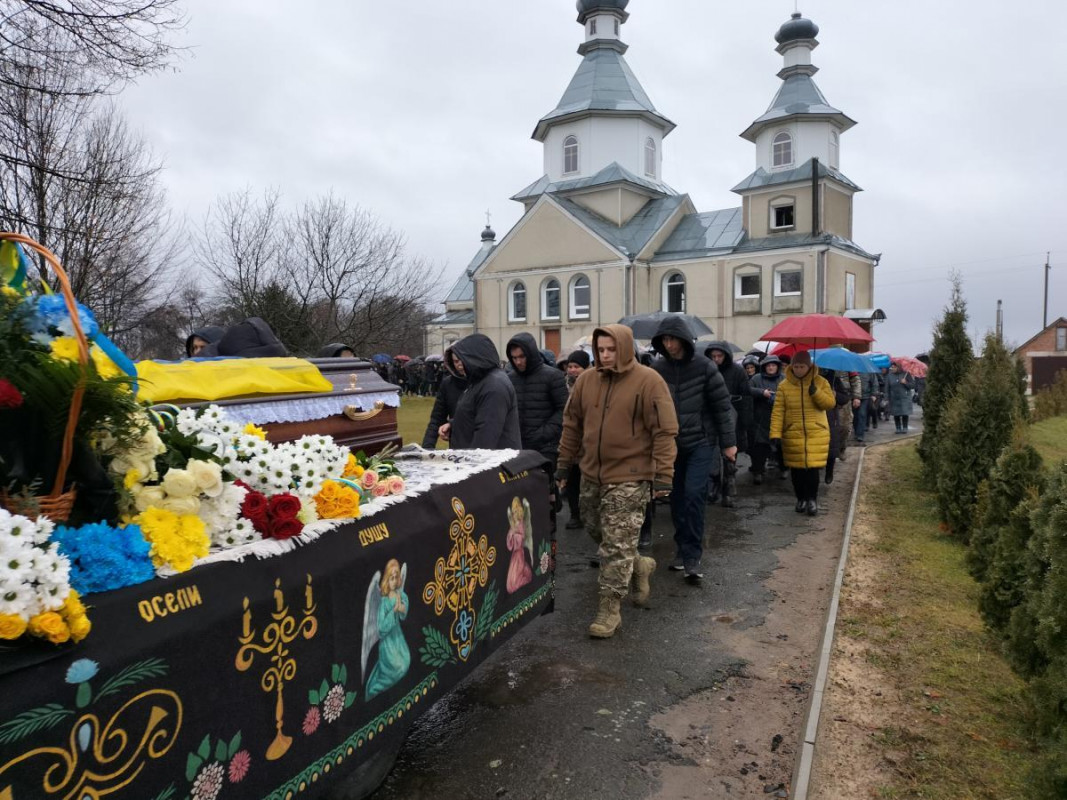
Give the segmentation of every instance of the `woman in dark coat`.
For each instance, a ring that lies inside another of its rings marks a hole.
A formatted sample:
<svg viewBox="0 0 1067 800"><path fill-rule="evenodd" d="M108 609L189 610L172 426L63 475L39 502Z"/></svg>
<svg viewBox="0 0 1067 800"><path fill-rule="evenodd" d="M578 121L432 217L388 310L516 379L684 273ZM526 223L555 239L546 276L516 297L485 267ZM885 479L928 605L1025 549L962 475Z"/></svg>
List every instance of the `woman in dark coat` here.
<svg viewBox="0 0 1067 800"><path fill-rule="evenodd" d="M778 385L783 378L780 359L776 356L769 356L760 365L760 370L750 381L750 394L753 399L753 425L754 437L750 448L751 468L754 483L758 484L762 483L766 462L770 455L781 468L781 477L785 478L785 470L781 463L780 453L774 450L769 435L772 410Z"/></svg>
<svg viewBox="0 0 1067 800"><path fill-rule="evenodd" d="M891 363L889 374L886 377L886 389L889 407L889 413L893 416L897 434L908 433L909 417L912 413L912 394L914 387L914 380L910 375L903 371L898 363Z"/></svg>

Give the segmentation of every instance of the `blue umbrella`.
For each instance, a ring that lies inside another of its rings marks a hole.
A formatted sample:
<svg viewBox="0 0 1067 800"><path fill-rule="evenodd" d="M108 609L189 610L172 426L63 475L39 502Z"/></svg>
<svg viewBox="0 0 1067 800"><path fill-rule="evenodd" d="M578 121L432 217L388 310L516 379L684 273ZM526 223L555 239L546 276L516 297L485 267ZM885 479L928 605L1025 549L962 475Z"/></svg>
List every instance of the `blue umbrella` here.
<svg viewBox="0 0 1067 800"><path fill-rule="evenodd" d="M810 350L813 362L818 367L846 372L867 373L874 373L879 372L879 368L867 357L841 348L828 348Z"/></svg>
<svg viewBox="0 0 1067 800"><path fill-rule="evenodd" d="M383 364L388 364L393 360L391 356L383 353L379 353L372 356L372 360L376 363Z"/></svg>
<svg viewBox="0 0 1067 800"><path fill-rule="evenodd" d="M871 353L866 355L876 367L883 368L889 368L891 363L891 359L889 355L884 353Z"/></svg>

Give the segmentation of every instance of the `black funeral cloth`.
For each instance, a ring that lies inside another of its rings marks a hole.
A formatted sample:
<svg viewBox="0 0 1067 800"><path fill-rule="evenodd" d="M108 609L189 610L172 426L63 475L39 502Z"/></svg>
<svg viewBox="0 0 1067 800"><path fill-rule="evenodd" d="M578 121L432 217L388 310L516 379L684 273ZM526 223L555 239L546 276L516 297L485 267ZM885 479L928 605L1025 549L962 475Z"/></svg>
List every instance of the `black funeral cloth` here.
<svg viewBox="0 0 1067 800"><path fill-rule="evenodd" d="M206 565L174 577L87 598L94 630L81 645L57 648L31 644L0 651L0 798L101 797L153 800L160 798L315 797L374 756L399 747L412 722L517 630L551 606L553 554L549 525L548 478L534 454L523 454L508 464L433 490L329 532L281 557Z"/></svg>

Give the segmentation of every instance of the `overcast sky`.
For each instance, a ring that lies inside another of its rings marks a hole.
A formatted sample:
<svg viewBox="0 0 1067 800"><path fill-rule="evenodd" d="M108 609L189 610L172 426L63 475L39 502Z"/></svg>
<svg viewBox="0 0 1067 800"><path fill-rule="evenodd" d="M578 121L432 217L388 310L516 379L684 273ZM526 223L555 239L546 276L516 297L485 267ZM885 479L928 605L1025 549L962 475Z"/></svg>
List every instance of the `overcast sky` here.
<svg viewBox="0 0 1067 800"><path fill-rule="evenodd" d="M573 0L301 0L187 0L188 26L175 42L191 50L173 71L146 78L122 94L119 102L165 163L164 181L172 206L196 227L215 196L235 191L278 187L290 204L332 191L375 212L384 223L407 234L410 250L445 268L449 286L475 253L488 209L499 241L520 216L522 206L507 198L542 175L541 145L529 138L538 119L554 108L581 60L575 49L582 39ZM854 239L869 252L884 253L876 274L875 301L889 319L876 328L877 348L908 355L929 347L932 325L949 297L948 271L961 271L975 336L993 328L997 298L1005 302L1005 339L1020 344L1041 328L1044 254L1051 250L1049 320L1067 314L1067 61L1067 1L901 0L879 4L860 0L805 0L798 9L820 26L816 81L830 103L860 123L841 137L841 171L865 189L854 200ZM626 58L659 111L679 125L664 143L664 180L705 211L741 205L729 189L755 169L754 146L737 135L767 108L780 84L773 34L794 9L794 0L632 0L621 38L631 46Z"/></svg>

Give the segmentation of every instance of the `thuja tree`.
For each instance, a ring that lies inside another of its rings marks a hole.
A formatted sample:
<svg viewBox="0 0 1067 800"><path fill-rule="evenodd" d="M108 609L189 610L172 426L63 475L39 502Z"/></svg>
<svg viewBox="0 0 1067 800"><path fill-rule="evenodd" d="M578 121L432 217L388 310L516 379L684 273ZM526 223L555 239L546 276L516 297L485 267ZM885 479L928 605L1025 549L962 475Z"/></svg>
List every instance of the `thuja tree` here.
<svg viewBox="0 0 1067 800"><path fill-rule="evenodd" d="M1000 633L1007 627L1012 612L1025 598L1027 547L1031 537L1030 512L1045 483L1045 475L1041 457L1033 447L1021 439L1021 431L1013 443L999 458L989 478L980 486L976 511L976 525L972 533L967 559L973 576L980 582L979 608L988 625Z"/></svg>
<svg viewBox="0 0 1067 800"><path fill-rule="evenodd" d="M1031 690L1041 732L1062 740L1067 739L1067 464L1062 462L1030 517L1034 530L1029 549L1038 561L1029 584L1025 609L1033 619L1034 641L1039 656L1038 665L1045 665L1031 682Z"/></svg>
<svg viewBox="0 0 1067 800"><path fill-rule="evenodd" d="M983 352L976 365L962 380L947 405L938 426L937 467L934 471L941 520L953 534L966 543L975 524L975 507L979 485L987 478L1001 453L1011 440L1013 430L1020 415L1019 393L1012 357L994 335L986 336Z"/></svg>
<svg viewBox="0 0 1067 800"><path fill-rule="evenodd" d="M930 361L923 398L923 434L918 448L928 477L932 477L937 463L936 453L940 442L941 421L946 405L955 392L960 382L971 368L974 358L971 342L966 333L967 309L962 292L962 281L958 275L953 277L951 299L935 329L933 345L929 353Z"/></svg>

